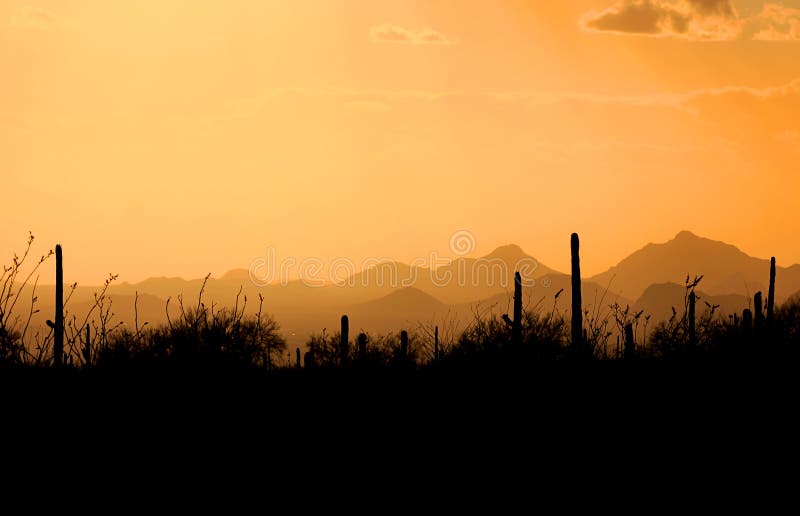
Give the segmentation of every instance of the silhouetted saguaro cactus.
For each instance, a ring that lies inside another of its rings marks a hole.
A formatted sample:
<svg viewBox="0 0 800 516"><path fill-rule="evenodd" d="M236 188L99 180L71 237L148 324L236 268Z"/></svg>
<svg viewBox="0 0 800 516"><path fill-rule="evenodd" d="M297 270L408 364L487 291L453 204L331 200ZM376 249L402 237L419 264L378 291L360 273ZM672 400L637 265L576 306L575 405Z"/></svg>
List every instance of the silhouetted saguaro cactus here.
<svg viewBox="0 0 800 516"><path fill-rule="evenodd" d="M753 315L751 309L744 309L742 315L742 332L745 336L749 336L752 332L753 326Z"/></svg>
<svg viewBox="0 0 800 516"><path fill-rule="evenodd" d="M349 357L349 320L347 315L343 315L341 318L340 347L340 360L342 366L346 365Z"/></svg>
<svg viewBox="0 0 800 516"><path fill-rule="evenodd" d="M62 250L61 245L56 245L55 253L56 255L56 301L55 314L54 318L55 322L48 320L47 325L52 328L54 333L53 348L53 365L58 368L63 364L64 341L64 323L63 300L63 273Z"/></svg>
<svg viewBox="0 0 800 516"><path fill-rule="evenodd" d="M366 334L362 332L357 336L358 359L363 362L366 358L367 350L367 344L368 338Z"/></svg>
<svg viewBox="0 0 800 516"><path fill-rule="evenodd" d="M571 332L572 345L578 349L583 347L582 328L582 307L581 288L579 244L579 238L577 233L571 234L571 265L572 307Z"/></svg>
<svg viewBox="0 0 800 516"><path fill-rule="evenodd" d="M624 360L630 360L635 358L635 343L633 327L631 323L625 325Z"/></svg>
<svg viewBox="0 0 800 516"><path fill-rule="evenodd" d="M301 368L301 352L299 347L297 347L296 350L296 368L299 369Z"/></svg>
<svg viewBox="0 0 800 516"><path fill-rule="evenodd" d="M696 328L696 295L693 289L689 295L688 323L688 331L689 343L692 345L696 345L697 341Z"/></svg>
<svg viewBox="0 0 800 516"><path fill-rule="evenodd" d="M85 336L85 342L83 352L84 363L87 367L91 365L91 343L90 326L87 322L85 331L86 335Z"/></svg>
<svg viewBox="0 0 800 516"><path fill-rule="evenodd" d="M512 328L512 342L516 345L521 344L522 340L522 282L520 273L516 271L515 276L514 305L514 318Z"/></svg>
<svg viewBox="0 0 800 516"><path fill-rule="evenodd" d="M408 335L407 331L403 330L400 335L400 351L401 359L405 360L409 357Z"/></svg>
<svg viewBox="0 0 800 516"><path fill-rule="evenodd" d="M520 344L522 340L521 330L522 318L522 287L521 276L519 272L516 272L514 277L515 287L514 294L513 321L507 314L503 314L502 318L507 325L511 328L511 340L514 345Z"/></svg>
<svg viewBox="0 0 800 516"><path fill-rule="evenodd" d="M439 357L439 330L438 325L436 325L434 331L434 361L438 361Z"/></svg>
<svg viewBox="0 0 800 516"><path fill-rule="evenodd" d="M775 286L776 272L776 258L772 256L770 266L770 277L768 294L767 307L767 313L766 317L767 321L767 325L770 326L772 322L774 315Z"/></svg>
<svg viewBox="0 0 800 516"><path fill-rule="evenodd" d="M762 294L759 290L754 296L754 332L757 336L762 331L763 327L764 320L763 305L763 299Z"/></svg>

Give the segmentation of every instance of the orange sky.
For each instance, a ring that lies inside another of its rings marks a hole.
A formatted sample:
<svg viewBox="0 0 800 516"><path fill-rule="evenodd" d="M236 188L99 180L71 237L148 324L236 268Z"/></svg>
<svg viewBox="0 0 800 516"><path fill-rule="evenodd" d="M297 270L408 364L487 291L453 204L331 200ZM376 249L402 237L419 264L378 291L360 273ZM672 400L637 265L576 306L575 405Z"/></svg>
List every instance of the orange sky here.
<svg viewBox="0 0 800 516"><path fill-rule="evenodd" d="M665 241L682 229L735 244L757 256L777 255L783 264L800 262L797 201L800 179L800 1L710 0L489 0L485 1L261 0L62 0L0 1L0 247L4 263L32 229L43 247L64 244L67 280L99 284L110 271L131 282L155 275L200 276L245 266L272 245L280 256L362 259L369 255L407 260L438 250L447 255L450 234L468 228L477 238L476 256L513 241L551 267L567 271L570 231L582 234L585 273L599 272L649 241Z"/></svg>

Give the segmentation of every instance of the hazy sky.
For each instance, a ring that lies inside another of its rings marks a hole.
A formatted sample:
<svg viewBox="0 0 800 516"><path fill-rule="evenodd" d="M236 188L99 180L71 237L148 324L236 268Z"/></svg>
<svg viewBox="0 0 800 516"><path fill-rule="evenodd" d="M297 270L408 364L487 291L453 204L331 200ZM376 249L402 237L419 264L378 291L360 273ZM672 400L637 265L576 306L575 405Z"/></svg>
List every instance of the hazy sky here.
<svg viewBox="0 0 800 516"><path fill-rule="evenodd" d="M380 256L408 260L435 250L447 255L450 234L466 228L476 236L475 256L512 241L552 268L568 271L570 231L581 233L585 273L600 272L649 241L665 241L682 229L733 243L757 257L776 255L782 264L800 262L800 1L712 0L430 0L426 1L360 0L114 0L0 0L0 262L22 247L30 229L44 248L61 241L65 249L67 280L98 284L112 270L131 282L155 275L200 276L245 266L272 244L280 257Z"/></svg>

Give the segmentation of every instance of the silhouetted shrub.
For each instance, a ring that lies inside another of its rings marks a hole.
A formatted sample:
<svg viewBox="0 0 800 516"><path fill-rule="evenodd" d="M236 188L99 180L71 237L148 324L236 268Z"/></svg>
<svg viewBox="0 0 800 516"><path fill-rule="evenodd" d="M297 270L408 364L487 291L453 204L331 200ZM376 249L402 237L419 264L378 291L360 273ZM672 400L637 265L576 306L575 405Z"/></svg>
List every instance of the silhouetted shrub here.
<svg viewBox="0 0 800 516"><path fill-rule="evenodd" d="M109 338L107 344L97 350L96 365L102 367L138 364L202 367L230 366L245 367L274 367L276 362L281 362L286 350L286 344L279 332L279 326L271 317L260 315L249 318L224 308L212 314L202 308L188 310L180 320L167 326L137 332L126 329L117 332Z"/></svg>
<svg viewBox="0 0 800 516"><path fill-rule="evenodd" d="M411 332L408 336L408 349L405 355L401 352L401 335L392 333L373 336L365 333L366 339L365 352L363 356L349 356L349 362L353 367L370 368L399 367L413 367L424 364L424 358L421 346L417 345L421 338L418 334ZM341 339L339 331L330 335L324 330L321 334L312 334L307 344L308 352L313 356L314 362L318 367L327 368L341 367ZM350 347L350 355L354 354L359 348Z"/></svg>

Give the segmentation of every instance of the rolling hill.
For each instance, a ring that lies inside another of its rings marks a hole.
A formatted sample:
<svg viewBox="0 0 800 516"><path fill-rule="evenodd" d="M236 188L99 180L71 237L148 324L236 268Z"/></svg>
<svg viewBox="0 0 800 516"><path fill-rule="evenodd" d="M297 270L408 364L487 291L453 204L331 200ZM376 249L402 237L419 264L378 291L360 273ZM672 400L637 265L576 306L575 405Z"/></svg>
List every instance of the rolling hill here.
<svg viewBox="0 0 800 516"><path fill-rule="evenodd" d="M685 286L674 283L653 284L646 289L644 293L632 306L634 313L642 310L651 317L652 322L667 320L671 317L673 306L679 315L683 314L685 307L685 298L686 290ZM718 305L717 310L724 316L735 313L740 314L746 308L750 307L749 298L741 295L731 294L714 296L698 289L695 294L698 296L697 315L701 316L709 310L709 305Z"/></svg>
<svg viewBox="0 0 800 516"><path fill-rule="evenodd" d="M687 276L704 275L699 288L712 295L734 294L748 296L759 290L766 292L769 279L769 260L751 257L732 245L698 236L688 231L682 231L667 243L655 244L651 243L632 254L607 271L588 279L603 285L611 285L611 290L616 291L629 298L639 298L650 285L668 283L682 283ZM776 300L781 301L800 288L800 266L781 267L778 259L776 287Z"/></svg>
<svg viewBox="0 0 800 516"><path fill-rule="evenodd" d="M341 285L312 286L300 281L262 287L252 284L247 269L236 269L206 283L204 296L205 306L233 306L240 291L239 307L247 297L247 314L253 314L258 308L260 294L264 299L263 312L273 314L281 325L290 345L303 345L310 333L338 327L340 315L349 313L353 327L377 333L413 328L421 322L446 319L459 322L461 329L472 320L476 312L500 314L511 311L514 270L522 268L526 282L522 293L525 309L570 313L571 277L539 263L516 245L506 245L481 258L459 258L436 270L395 262L383 262L352 275ZM706 275L698 288L701 303L698 312L705 311L705 302L720 305L720 313L742 312L755 290L766 291L770 261L751 257L731 245L682 232L667 243L646 245L604 273L583 280L584 309L601 316L615 303L648 313L654 321L670 318L672 306L682 311L685 289L681 283L687 275ZM186 306L196 306L203 279L151 278L136 284L112 284L109 290L116 321L123 321L129 329L134 323L133 296L139 292L139 320L154 325L166 323L165 302L171 297L170 317L178 316L177 296L182 295ZM800 298L800 265L777 269L776 297L779 303L793 294ZM52 317L54 290L53 285L38 285L39 312L32 319L32 326L43 326L45 318ZM80 318L93 306L93 295L100 287L79 286L67 309ZM18 306L25 313L30 299L28 290Z"/></svg>

